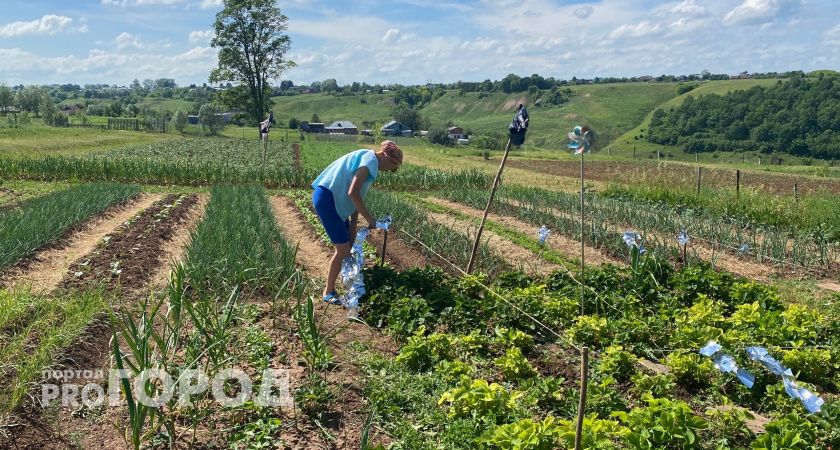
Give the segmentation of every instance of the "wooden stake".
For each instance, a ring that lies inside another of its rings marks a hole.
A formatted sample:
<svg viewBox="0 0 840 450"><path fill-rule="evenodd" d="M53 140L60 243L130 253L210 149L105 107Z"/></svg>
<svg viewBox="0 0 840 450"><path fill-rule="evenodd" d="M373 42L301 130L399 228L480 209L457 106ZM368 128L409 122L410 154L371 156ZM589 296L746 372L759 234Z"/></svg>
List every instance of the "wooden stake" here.
<svg viewBox="0 0 840 450"><path fill-rule="evenodd" d="M739 169L736 169L736 197L739 198L740 196L740 178L741 174Z"/></svg>
<svg viewBox="0 0 840 450"><path fill-rule="evenodd" d="M380 267L384 266L385 257L387 244L388 236L388 231L386 228L384 231L383 244L380 259Z"/></svg>
<svg viewBox="0 0 840 450"><path fill-rule="evenodd" d="M700 194L701 186L701 172L702 168L698 164L697 168L697 172L696 189L698 195Z"/></svg>
<svg viewBox="0 0 840 450"><path fill-rule="evenodd" d="M575 450L581 450L583 427L583 422L585 414L585 407L587 395L589 362L589 349L585 345L582 349L581 373L580 382L580 396L577 417L575 440Z"/></svg>
<svg viewBox="0 0 840 450"><path fill-rule="evenodd" d="M497 173L494 180L490 195L481 220L471 252L466 270L469 275L472 271L479 246L481 237L485 223L499 183L502 172L509 154L511 143L510 138L507 144Z"/></svg>
<svg viewBox="0 0 840 450"><path fill-rule="evenodd" d="M798 183L796 182L794 182L794 186L793 188L795 201L797 204L799 199L798 190Z"/></svg>

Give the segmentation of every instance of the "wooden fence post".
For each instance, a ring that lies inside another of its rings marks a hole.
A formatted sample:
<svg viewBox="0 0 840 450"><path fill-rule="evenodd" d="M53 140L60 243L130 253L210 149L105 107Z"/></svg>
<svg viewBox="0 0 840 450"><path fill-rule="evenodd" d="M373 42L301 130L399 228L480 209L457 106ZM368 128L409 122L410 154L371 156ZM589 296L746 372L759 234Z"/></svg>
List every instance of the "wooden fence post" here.
<svg viewBox="0 0 840 450"><path fill-rule="evenodd" d="M585 407L587 395L589 363L589 349L585 345L582 349L581 373L580 380L580 395L577 416L575 439L575 450L581 450L583 427L583 422L585 414Z"/></svg>
<svg viewBox="0 0 840 450"><path fill-rule="evenodd" d="M798 191L798 183L796 182L794 182L793 190L794 192L794 198L796 203L798 203L799 198Z"/></svg>
<svg viewBox="0 0 840 450"><path fill-rule="evenodd" d="M739 169L736 169L736 198L740 198L740 180L741 174Z"/></svg>
<svg viewBox="0 0 840 450"><path fill-rule="evenodd" d="M696 187L697 195L699 196L701 188L701 173L702 167L698 165L697 168L697 172Z"/></svg>

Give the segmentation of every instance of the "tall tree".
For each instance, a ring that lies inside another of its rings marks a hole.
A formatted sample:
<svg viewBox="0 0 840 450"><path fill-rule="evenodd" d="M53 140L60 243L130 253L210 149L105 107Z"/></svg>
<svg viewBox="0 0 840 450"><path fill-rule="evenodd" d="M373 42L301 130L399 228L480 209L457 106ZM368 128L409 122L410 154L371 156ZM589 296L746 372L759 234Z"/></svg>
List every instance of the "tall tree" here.
<svg viewBox="0 0 840 450"><path fill-rule="evenodd" d="M0 111L6 112L14 104L14 100L11 89L4 83L0 83Z"/></svg>
<svg viewBox="0 0 840 450"><path fill-rule="evenodd" d="M278 79L283 72L295 64L284 57L290 46L290 38L283 32L287 30L287 18L275 4L275 0L224 0L224 7L216 16L214 24L214 36L210 43L212 47L219 49L218 58L218 67L212 70L209 78L210 82L232 81L247 89L248 95L246 104L229 106L244 106L251 114L254 120L261 121L270 107L270 90L269 81Z"/></svg>

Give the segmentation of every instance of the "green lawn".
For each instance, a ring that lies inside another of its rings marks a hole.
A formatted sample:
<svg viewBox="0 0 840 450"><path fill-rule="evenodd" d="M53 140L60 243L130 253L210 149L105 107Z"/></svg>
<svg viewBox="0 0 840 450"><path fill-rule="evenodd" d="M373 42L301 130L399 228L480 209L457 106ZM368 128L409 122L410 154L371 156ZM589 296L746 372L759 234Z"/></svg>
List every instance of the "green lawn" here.
<svg viewBox="0 0 840 450"><path fill-rule="evenodd" d="M34 120L29 124L18 128L0 127L0 157L10 157L56 155L75 155L98 151L108 150L129 145L146 144L171 139L181 139L180 135L125 131L111 131L87 128L59 128L44 126L40 120Z"/></svg>

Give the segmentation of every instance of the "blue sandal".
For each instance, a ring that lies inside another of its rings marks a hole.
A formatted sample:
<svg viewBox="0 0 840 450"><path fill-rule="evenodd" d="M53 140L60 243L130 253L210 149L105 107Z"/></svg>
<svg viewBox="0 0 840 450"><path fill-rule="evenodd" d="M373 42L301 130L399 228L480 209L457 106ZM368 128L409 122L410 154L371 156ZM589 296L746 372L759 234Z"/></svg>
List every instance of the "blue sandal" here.
<svg viewBox="0 0 840 450"><path fill-rule="evenodd" d="M329 304L333 305L342 306L344 303L343 299L338 295L336 291L332 291L332 292L328 294L323 297L323 301Z"/></svg>

